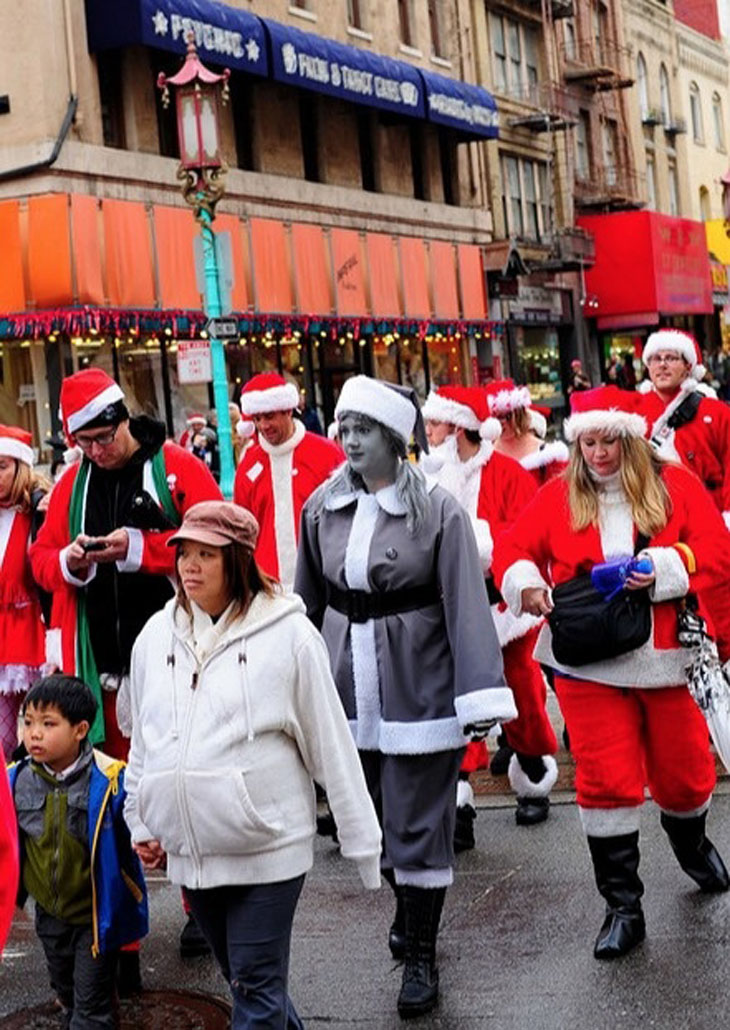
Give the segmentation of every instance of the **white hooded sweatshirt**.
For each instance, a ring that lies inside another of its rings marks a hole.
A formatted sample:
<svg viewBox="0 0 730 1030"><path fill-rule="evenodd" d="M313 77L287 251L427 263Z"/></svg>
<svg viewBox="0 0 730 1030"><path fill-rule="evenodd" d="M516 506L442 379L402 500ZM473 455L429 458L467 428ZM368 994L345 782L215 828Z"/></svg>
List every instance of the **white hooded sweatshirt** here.
<svg viewBox="0 0 730 1030"><path fill-rule="evenodd" d="M312 866L315 828L314 779L325 788L337 825L342 855L356 861L365 887L378 888L381 833L352 738L330 671L326 646L306 616L300 598L257 594L244 618L231 619L226 611L215 623L195 605L192 619L172 600L148 621L134 646L131 671L132 741L127 771L125 816L135 842L158 839L168 855L168 876L172 882L193 888L277 882L299 876Z"/></svg>

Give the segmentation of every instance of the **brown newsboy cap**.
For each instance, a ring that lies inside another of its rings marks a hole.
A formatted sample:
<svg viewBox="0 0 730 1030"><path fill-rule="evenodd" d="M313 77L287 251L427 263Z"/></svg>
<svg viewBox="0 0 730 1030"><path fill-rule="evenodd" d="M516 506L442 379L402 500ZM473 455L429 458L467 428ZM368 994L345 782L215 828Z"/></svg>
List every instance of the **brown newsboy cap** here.
<svg viewBox="0 0 730 1030"><path fill-rule="evenodd" d="M200 502L190 507L184 516L182 524L175 534L168 539L167 546L173 546L181 540L190 540L214 546L225 546L233 542L239 543L253 551L255 547L259 532L259 524L250 511L232 502L211 500Z"/></svg>

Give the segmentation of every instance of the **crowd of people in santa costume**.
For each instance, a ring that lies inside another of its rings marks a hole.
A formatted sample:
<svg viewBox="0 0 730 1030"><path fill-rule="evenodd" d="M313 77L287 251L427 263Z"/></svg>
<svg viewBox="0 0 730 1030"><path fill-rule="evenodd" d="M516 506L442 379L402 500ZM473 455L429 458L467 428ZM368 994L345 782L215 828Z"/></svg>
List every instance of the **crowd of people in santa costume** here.
<svg viewBox="0 0 730 1030"><path fill-rule="evenodd" d="M706 725L686 686L687 655L677 636L677 612L688 596L707 622L724 663L730 655L730 409L706 388L699 346L683 331L658 330L642 352L647 374L638 391L575 384L562 439L548 439L548 411L535 405L527 388L507 379L482 386L438 386L420 404L413 391L358 375L344 382L328 439L308 430L297 416L299 389L275 372L256 375L241 390L233 503L222 500L206 444L212 437L204 415L193 414L178 445L153 418L131 414L120 386L98 368L64 379L59 403L71 460L53 487L34 467L30 433L0 425L0 738L12 777L0 781L0 944L8 927L17 883L34 897L52 985L74 1028L115 1025L93 979L114 974L121 991L140 990L139 939L147 927L141 866L167 869L187 913L180 946L185 957L213 953L231 986L234 1027L302 1026L286 987L291 926L316 834L315 786L330 803L329 828L370 889L384 876L395 901L387 945L404 970L396 1008L403 1019L429 1012L439 1001L437 937L457 852L476 846L473 774L491 763L486 741L498 735L520 827L548 820L558 744L547 708L548 689L556 691L576 769L577 806L605 913L593 950L599 960L624 955L644 939L638 817L648 787L678 863L705 893L727 891L730 877L705 830L716 775ZM71 898L53 912L38 869L59 871L33 810L56 792L69 798L57 825L80 863ZM598 602L585 581L596 566L625 563L623 591L635 623L587 643L576 638ZM90 817L73 815L78 791L113 782L116 843L96 848ZM113 933L105 938L84 900L101 890ZM67 729L67 750L54 758L45 712ZM267 948L245 936L254 912L272 930ZM137 887L134 912L109 883L121 875ZM76 934L64 957L47 942L65 927ZM82 707L66 703L72 684L86 684Z"/></svg>

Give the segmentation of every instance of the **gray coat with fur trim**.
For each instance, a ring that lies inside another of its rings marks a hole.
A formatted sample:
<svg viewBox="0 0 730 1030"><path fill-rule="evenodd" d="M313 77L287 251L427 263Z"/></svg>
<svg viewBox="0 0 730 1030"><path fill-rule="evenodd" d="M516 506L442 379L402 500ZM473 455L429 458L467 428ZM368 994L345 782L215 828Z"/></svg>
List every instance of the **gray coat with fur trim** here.
<svg viewBox="0 0 730 1030"><path fill-rule="evenodd" d="M358 748L390 754L424 754L464 747L463 727L476 721L492 719L507 720L517 715L511 690L505 683L500 648L492 620L472 527L466 513L450 494L439 487L432 488L426 523L414 537L407 531L405 511L392 485L372 494L358 491L329 498L320 514L315 514L316 494L308 501L303 510L295 590L304 599L309 616L322 633L328 647L335 681ZM350 623L347 616L327 605L326 580L340 589L386 592L436 584L442 602L361 623Z"/></svg>

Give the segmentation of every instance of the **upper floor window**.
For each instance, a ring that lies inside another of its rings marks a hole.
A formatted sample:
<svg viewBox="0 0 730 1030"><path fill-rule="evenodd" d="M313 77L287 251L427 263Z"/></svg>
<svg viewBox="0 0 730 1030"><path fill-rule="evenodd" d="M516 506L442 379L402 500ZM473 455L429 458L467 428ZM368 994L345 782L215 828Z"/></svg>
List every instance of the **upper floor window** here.
<svg viewBox="0 0 730 1030"><path fill-rule="evenodd" d="M411 4L412 0L398 0L398 11L400 35L401 43L407 46L414 46L414 38L412 12Z"/></svg>
<svg viewBox="0 0 730 1030"><path fill-rule="evenodd" d="M701 186L699 190L700 213L703 221L708 221L711 217L711 208L709 191L706 186Z"/></svg>
<svg viewBox="0 0 730 1030"><path fill-rule="evenodd" d="M580 179L589 179L591 172L590 133L590 116L588 112L582 110L579 115L579 119L576 128L575 144L576 172L576 176Z"/></svg>
<svg viewBox="0 0 730 1030"><path fill-rule="evenodd" d="M690 112L692 127L693 139L697 142L703 142L704 138L700 90L696 82L690 84L689 98L690 102Z"/></svg>
<svg viewBox="0 0 730 1030"><path fill-rule="evenodd" d="M672 117L669 82L669 78L666 66L662 63L660 67L660 101L663 124L666 126L671 123Z"/></svg>
<svg viewBox="0 0 730 1030"><path fill-rule="evenodd" d="M447 34L444 30L443 17L444 6L441 0L429 0L428 7L429 22L431 35L432 56L447 58L446 42Z"/></svg>
<svg viewBox="0 0 730 1030"><path fill-rule="evenodd" d="M539 35L535 28L503 15L490 13L490 24L493 60L493 76L496 90L516 96L532 97L539 78Z"/></svg>
<svg viewBox="0 0 730 1030"><path fill-rule="evenodd" d="M361 0L347 0L347 11L348 25L353 28L360 29L364 28L362 13L362 5Z"/></svg>
<svg viewBox="0 0 730 1030"><path fill-rule="evenodd" d="M669 207L669 214L673 216L678 216L680 212L679 197L679 185L676 161L671 158L668 162Z"/></svg>
<svg viewBox="0 0 730 1030"><path fill-rule="evenodd" d="M647 196L649 209L656 210L657 206L656 166L654 156L655 155L647 153L646 160Z"/></svg>
<svg viewBox="0 0 730 1030"><path fill-rule="evenodd" d="M646 61L640 52L637 58L637 86L641 117L644 119L648 115L649 109L648 82Z"/></svg>
<svg viewBox="0 0 730 1030"><path fill-rule="evenodd" d="M543 162L534 161L503 155L502 162L503 197L505 224L508 235L539 240L552 230L552 204L548 166Z"/></svg>
<svg viewBox="0 0 730 1030"><path fill-rule="evenodd" d="M715 145L718 150L725 150L725 134L723 114L722 100L719 93L715 92L712 97L713 123L715 141Z"/></svg>
<svg viewBox="0 0 730 1030"><path fill-rule="evenodd" d="M604 171L606 178L606 182L611 185L616 184L618 177L619 143L618 138L618 129L616 121L605 119L602 126Z"/></svg>
<svg viewBox="0 0 730 1030"><path fill-rule="evenodd" d="M572 19L566 19L564 23L564 39L565 55L568 60L575 60L577 57L577 41L575 24Z"/></svg>

